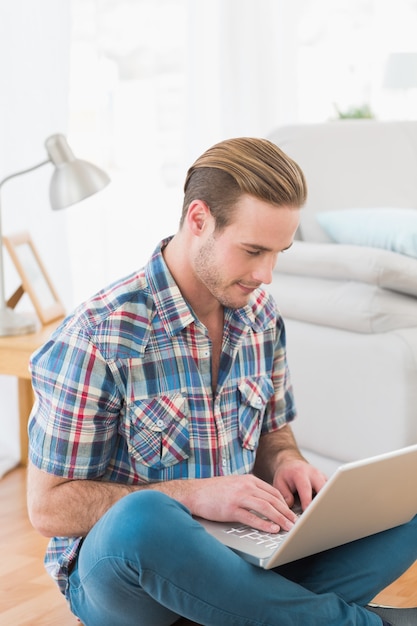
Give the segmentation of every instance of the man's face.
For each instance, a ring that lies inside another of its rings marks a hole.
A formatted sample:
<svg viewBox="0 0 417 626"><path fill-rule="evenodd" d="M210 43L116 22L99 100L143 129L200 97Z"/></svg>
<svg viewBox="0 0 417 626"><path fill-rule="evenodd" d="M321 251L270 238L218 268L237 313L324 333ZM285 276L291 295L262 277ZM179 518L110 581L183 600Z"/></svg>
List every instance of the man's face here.
<svg viewBox="0 0 417 626"><path fill-rule="evenodd" d="M272 274L278 254L291 246L299 221L299 210L295 208L278 207L245 194L239 200L231 222L225 229L216 233L214 229L215 224L213 216L209 215L210 224L194 259L193 267L196 277L223 306L238 308L246 305L252 292L262 284L269 284L272 280Z"/></svg>

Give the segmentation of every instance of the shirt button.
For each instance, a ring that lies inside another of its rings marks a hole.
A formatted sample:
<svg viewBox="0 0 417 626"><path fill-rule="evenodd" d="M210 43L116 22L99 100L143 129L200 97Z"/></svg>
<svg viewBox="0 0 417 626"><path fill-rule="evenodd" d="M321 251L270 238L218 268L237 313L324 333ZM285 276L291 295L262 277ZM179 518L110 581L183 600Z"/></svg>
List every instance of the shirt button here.
<svg viewBox="0 0 417 626"><path fill-rule="evenodd" d="M227 464L227 460L226 459L222 459L222 464L224 468Z"/></svg>
<svg viewBox="0 0 417 626"><path fill-rule="evenodd" d="M210 353L208 352L210 351L204 351L204 353L203 353L205 357L208 357Z"/></svg>
<svg viewBox="0 0 417 626"><path fill-rule="evenodd" d="M164 427L165 423L164 425L164 420L162 419L158 419L157 422L157 426L161 428Z"/></svg>
<svg viewBox="0 0 417 626"><path fill-rule="evenodd" d="M256 400L256 403L259 405L263 404L262 403L262 399L259 395Z"/></svg>

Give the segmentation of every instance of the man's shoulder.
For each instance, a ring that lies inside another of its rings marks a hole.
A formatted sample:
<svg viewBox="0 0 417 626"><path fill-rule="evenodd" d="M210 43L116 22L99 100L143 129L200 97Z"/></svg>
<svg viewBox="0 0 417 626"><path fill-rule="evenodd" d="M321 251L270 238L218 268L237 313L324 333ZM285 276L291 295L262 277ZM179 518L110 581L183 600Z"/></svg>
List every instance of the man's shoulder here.
<svg viewBox="0 0 417 626"><path fill-rule="evenodd" d="M67 319L61 332L70 336L78 335L95 344L106 359L140 356L146 344L155 311L154 300L146 278L145 270L141 270L119 280L106 287L77 307L72 315Z"/></svg>
<svg viewBox="0 0 417 626"><path fill-rule="evenodd" d="M112 283L98 292L83 303L76 309L75 314L84 319L93 327L98 325L110 318L121 314L131 306L144 305L148 305L150 291L145 271L146 270L142 270L132 273Z"/></svg>

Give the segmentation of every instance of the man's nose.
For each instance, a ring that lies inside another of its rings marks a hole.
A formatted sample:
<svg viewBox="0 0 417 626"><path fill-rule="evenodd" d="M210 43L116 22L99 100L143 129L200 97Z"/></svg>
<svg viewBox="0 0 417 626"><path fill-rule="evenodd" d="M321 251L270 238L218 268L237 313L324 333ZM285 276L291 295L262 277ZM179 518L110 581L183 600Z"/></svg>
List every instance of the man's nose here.
<svg viewBox="0 0 417 626"><path fill-rule="evenodd" d="M276 262L276 257L272 258L267 257L260 260L253 273L253 277L255 281L261 283L265 284L269 284L272 282L273 272Z"/></svg>

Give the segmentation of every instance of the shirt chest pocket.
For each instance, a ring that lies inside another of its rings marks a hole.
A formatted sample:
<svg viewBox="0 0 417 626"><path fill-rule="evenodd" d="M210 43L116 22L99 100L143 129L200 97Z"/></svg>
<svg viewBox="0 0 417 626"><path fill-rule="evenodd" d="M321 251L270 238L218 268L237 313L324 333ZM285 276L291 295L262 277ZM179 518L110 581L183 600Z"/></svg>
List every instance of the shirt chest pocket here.
<svg viewBox="0 0 417 626"><path fill-rule="evenodd" d="M239 417L239 435L242 446L249 450L256 450L261 432L262 420L267 404L273 393L273 386L272 381L266 377L265 378L249 379L244 379L240 384L238 388L240 396Z"/></svg>
<svg viewBox="0 0 417 626"><path fill-rule="evenodd" d="M187 459L190 453L190 445L188 411L188 405L187 398L180 394L162 395L156 398L138 400L128 406L128 415L130 435L128 439L129 450L135 461L148 467L156 469L162 469Z"/></svg>

